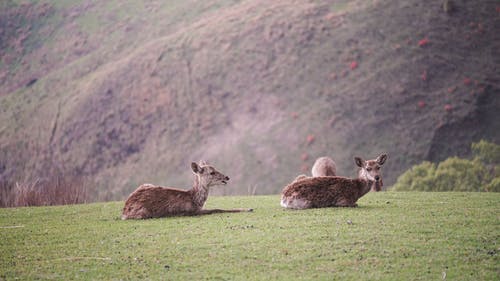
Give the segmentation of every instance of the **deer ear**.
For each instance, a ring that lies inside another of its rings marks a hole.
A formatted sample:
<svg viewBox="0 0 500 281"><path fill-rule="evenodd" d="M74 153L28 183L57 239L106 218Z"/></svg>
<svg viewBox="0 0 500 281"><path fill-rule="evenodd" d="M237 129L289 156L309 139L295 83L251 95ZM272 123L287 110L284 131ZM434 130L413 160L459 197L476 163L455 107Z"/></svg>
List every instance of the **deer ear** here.
<svg viewBox="0 0 500 281"><path fill-rule="evenodd" d="M192 171L196 174L198 174L202 172L202 169L197 163L193 162L191 164Z"/></svg>
<svg viewBox="0 0 500 281"><path fill-rule="evenodd" d="M364 167L364 162L365 162L362 158L358 157L354 157L355 162L358 167Z"/></svg>
<svg viewBox="0 0 500 281"><path fill-rule="evenodd" d="M209 164L207 162L203 160L199 160L198 165L201 166L205 166Z"/></svg>
<svg viewBox="0 0 500 281"><path fill-rule="evenodd" d="M377 157L376 161L379 165L383 165L387 159L387 154L381 154L381 155Z"/></svg>

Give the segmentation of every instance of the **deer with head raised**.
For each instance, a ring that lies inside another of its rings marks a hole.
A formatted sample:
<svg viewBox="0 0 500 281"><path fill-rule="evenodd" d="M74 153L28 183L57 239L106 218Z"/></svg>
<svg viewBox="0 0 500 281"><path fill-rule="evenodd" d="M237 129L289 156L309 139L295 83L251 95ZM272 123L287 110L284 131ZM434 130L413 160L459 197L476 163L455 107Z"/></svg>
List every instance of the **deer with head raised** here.
<svg viewBox="0 0 500 281"><path fill-rule="evenodd" d="M245 212L252 211L252 209L236 209L230 210L214 209L206 210L202 209L208 197L210 187L217 185L225 185L229 180L229 178L211 166L200 160L200 164L192 163L191 168L195 176L193 187L187 190L157 186L150 184L144 184L140 186L132 193L129 196L125 203L122 214L122 219L142 219L175 216L190 215L192 216L216 213L235 212Z"/></svg>
<svg viewBox="0 0 500 281"><path fill-rule="evenodd" d="M285 187L282 192L281 201L281 206L285 208L296 209L318 208L329 207L357 207L356 201L371 190L380 191L382 184L382 177L380 171L381 166L386 162L387 154L382 154L375 159L366 161L359 157L355 157L355 163L360 169L357 179L333 176L309 177L294 181Z"/></svg>
<svg viewBox="0 0 500 281"><path fill-rule="evenodd" d="M317 158L311 170L312 177L329 176L336 176L336 164L331 158L324 156L325 157L321 157ZM309 178L309 177L303 174L301 174L294 179L294 182Z"/></svg>
<svg viewBox="0 0 500 281"><path fill-rule="evenodd" d="M325 157L321 157L317 158L311 170L311 173L313 177L327 176L336 176L336 164L331 158L324 156Z"/></svg>

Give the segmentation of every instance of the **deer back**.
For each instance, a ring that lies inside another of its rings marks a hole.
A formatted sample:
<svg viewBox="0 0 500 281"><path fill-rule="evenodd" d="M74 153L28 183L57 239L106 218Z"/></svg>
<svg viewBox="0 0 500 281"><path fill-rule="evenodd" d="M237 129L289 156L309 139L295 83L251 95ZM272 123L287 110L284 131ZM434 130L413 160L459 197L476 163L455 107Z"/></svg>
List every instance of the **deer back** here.
<svg viewBox="0 0 500 281"><path fill-rule="evenodd" d="M299 198L310 203L310 207L314 208L321 207L337 206L345 202L354 204L363 194L361 194L364 186L364 181L357 179L353 179L342 177L311 177L299 181L293 182L284 188L282 194L283 198Z"/></svg>
<svg viewBox="0 0 500 281"><path fill-rule="evenodd" d="M193 201L189 192L181 189L169 188L145 184L132 193L126 201L123 211L123 217L128 218L148 218L161 217L171 215L178 215L189 214L198 209L194 206Z"/></svg>

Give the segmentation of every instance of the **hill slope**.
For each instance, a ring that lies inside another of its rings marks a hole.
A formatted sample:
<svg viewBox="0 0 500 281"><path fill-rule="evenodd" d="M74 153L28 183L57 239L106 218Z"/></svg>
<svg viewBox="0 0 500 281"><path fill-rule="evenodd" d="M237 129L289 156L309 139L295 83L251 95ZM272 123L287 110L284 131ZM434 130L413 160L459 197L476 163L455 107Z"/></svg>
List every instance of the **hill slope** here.
<svg viewBox="0 0 500 281"><path fill-rule="evenodd" d="M125 3L118 1L103 3L82 0L71 3L36 1L32 4L2 3L2 48L0 70L0 173L6 180L27 174L42 175L47 166L62 166L66 171L91 176L102 189L119 199L143 182L181 186L189 185L189 162L205 158L232 178L232 185L218 193L275 193L298 174L308 171L315 157L329 155L336 159L341 175L355 175L353 156L374 157L383 151L389 153L384 181L389 186L402 171L423 160L440 160L451 155L468 155L470 142L484 137L498 143L500 128L496 112L499 107L498 44L499 12L494 1L453 1L453 9L446 12L439 1L319 1L309 2L288 0L280 1L185 1L173 4L160 1Z"/></svg>

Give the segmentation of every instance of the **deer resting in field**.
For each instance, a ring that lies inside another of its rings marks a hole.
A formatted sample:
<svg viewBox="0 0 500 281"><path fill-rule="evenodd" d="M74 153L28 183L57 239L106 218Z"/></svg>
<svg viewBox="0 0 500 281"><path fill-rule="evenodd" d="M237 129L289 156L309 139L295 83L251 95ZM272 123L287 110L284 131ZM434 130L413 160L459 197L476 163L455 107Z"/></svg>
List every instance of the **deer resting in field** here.
<svg viewBox="0 0 500 281"><path fill-rule="evenodd" d="M321 157L317 159L316 160L311 170L311 173L313 177L327 176L336 176L336 164L331 158L327 157Z"/></svg>
<svg viewBox="0 0 500 281"><path fill-rule="evenodd" d="M216 213L235 212L243 212L252 211L252 209L242 209L226 210L216 209L204 210L202 209L209 193L209 187L217 185L226 185L229 178L218 171L213 167L200 160L200 164L192 162L191 167L195 175L195 180L192 188L188 190L156 186L149 184L144 184L137 188L126 200L122 215L122 219L142 219L175 216L191 215L192 216Z"/></svg>
<svg viewBox="0 0 500 281"><path fill-rule="evenodd" d="M360 169L357 179L333 176L304 178L300 180L292 182L283 189L281 199L281 206L285 208L296 209L318 208L329 207L357 207L356 201L371 190L377 191L381 190L382 182L380 171L381 167L387 159L387 154L382 154L375 159L366 161L359 157L355 157L355 163Z"/></svg>

